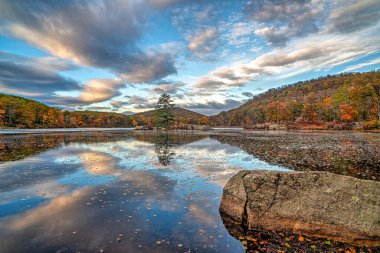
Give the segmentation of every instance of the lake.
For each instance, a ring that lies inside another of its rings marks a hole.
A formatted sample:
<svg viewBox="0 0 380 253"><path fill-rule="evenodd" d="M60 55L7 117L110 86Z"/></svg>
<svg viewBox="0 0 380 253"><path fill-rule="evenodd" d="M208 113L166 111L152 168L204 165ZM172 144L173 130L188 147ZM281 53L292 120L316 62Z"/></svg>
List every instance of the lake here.
<svg viewBox="0 0 380 253"><path fill-rule="evenodd" d="M325 170L366 179L379 180L380 154L380 134L346 132L340 133L298 133L229 131L225 130L209 132L179 132L171 134L130 131L59 133L0 134L0 252L246 252L241 242L232 237L224 226L218 210L223 188L228 179L243 169L252 170L256 169L289 171L296 170Z"/></svg>

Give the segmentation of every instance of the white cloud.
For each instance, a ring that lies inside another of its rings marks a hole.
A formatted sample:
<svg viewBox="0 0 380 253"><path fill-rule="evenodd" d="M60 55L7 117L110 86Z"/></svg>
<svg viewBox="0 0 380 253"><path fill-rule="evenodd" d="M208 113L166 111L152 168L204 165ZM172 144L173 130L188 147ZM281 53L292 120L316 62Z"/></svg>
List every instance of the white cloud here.
<svg viewBox="0 0 380 253"><path fill-rule="evenodd" d="M300 74L309 71L314 71L326 69L343 64L380 51L380 37L377 32L379 27L373 27L372 30L363 31L355 36L348 34L317 34L291 41L287 46L281 48L277 48L258 57L251 61L245 62L238 62L225 66L220 67L210 72L205 76L199 78L196 82L191 85L194 87L217 92L219 91L243 86L254 80L270 75L280 79ZM364 42L362 38L367 38Z"/></svg>
<svg viewBox="0 0 380 253"><path fill-rule="evenodd" d="M216 38L218 34L217 29L212 27L210 27L206 29L198 32L192 36L189 40L189 44L188 46L191 51L195 53L209 53L214 50L213 49L212 40Z"/></svg>
<svg viewBox="0 0 380 253"><path fill-rule="evenodd" d="M380 64L380 59L374 59L372 60L367 62L359 63L361 64L352 65L344 69L342 72L348 72L360 69L361 68L374 65L379 64Z"/></svg>

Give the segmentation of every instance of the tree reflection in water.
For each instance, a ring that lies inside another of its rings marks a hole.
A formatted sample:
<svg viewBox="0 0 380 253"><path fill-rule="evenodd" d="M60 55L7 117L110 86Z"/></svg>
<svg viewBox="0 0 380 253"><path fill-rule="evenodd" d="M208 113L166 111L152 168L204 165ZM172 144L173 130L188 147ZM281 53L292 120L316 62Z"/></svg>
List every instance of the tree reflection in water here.
<svg viewBox="0 0 380 253"><path fill-rule="evenodd" d="M165 135L160 135L156 136L155 141L155 151L157 155L159 161L161 165L166 166L170 165L170 160L172 159L175 154L172 149L172 147L173 139L167 134L163 134Z"/></svg>

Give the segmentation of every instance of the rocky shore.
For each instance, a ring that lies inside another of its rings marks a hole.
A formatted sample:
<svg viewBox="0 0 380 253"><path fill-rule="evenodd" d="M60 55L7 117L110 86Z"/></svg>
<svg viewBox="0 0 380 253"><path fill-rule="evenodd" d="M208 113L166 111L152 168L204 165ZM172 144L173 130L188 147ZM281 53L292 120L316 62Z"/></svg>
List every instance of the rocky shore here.
<svg viewBox="0 0 380 253"><path fill-rule="evenodd" d="M348 244L375 247L380 246L380 182L365 180L333 174L328 172L287 172L265 171L241 171L231 178L225 186L220 206L221 213L235 220L235 224L240 224L244 232L261 230L272 231L277 234L282 233L300 234Z"/></svg>

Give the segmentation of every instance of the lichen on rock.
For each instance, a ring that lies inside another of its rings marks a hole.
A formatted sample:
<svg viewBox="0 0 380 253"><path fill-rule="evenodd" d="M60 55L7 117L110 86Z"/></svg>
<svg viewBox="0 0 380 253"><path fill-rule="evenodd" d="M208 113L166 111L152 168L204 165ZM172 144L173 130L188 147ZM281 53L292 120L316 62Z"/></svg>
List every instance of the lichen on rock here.
<svg viewBox="0 0 380 253"><path fill-rule="evenodd" d="M365 180L323 172L288 172L266 171L241 171L231 178L225 186L220 206L220 211L241 223L246 230L263 229L274 231L281 231L332 239L337 241L359 245L380 246L380 182Z"/></svg>

